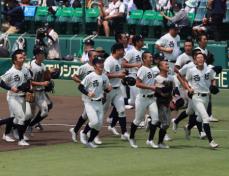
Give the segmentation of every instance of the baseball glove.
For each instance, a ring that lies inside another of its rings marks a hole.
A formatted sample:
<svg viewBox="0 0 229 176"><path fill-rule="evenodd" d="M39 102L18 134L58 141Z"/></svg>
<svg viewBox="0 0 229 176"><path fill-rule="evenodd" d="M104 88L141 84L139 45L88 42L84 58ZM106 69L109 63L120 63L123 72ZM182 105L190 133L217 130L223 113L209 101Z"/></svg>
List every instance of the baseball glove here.
<svg viewBox="0 0 229 176"><path fill-rule="evenodd" d="M218 94L219 92L219 88L217 86L211 85L210 88L209 88L211 93L214 94Z"/></svg>
<svg viewBox="0 0 229 176"><path fill-rule="evenodd" d="M123 79L122 81L123 85L134 86L136 83L136 79L132 77L129 76L124 78Z"/></svg>
<svg viewBox="0 0 229 176"><path fill-rule="evenodd" d="M212 68L216 73L217 74L218 74L222 72L222 66L215 66Z"/></svg>
<svg viewBox="0 0 229 176"><path fill-rule="evenodd" d="M50 80L48 86L45 87L45 92L52 92L53 93L54 92L54 88L55 86L54 81Z"/></svg>
<svg viewBox="0 0 229 176"><path fill-rule="evenodd" d="M50 70L46 70L43 75L43 80L46 81L50 81L51 79L51 74Z"/></svg>
<svg viewBox="0 0 229 176"><path fill-rule="evenodd" d="M26 92L26 94L25 98L26 102L33 103L35 100L35 94L32 92Z"/></svg>
<svg viewBox="0 0 229 176"><path fill-rule="evenodd" d="M19 87L18 85L18 90L23 92L27 92L30 91L31 87L30 81L25 82L27 83L22 83Z"/></svg>

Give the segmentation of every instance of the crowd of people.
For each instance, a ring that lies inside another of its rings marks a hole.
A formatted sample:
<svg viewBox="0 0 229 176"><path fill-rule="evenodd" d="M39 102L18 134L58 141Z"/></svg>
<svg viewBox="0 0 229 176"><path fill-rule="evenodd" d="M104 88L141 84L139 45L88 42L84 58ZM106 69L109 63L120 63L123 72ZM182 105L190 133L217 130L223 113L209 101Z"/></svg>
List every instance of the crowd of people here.
<svg viewBox="0 0 229 176"><path fill-rule="evenodd" d="M198 47L194 48L194 40L189 36L184 43L184 53L181 52L180 45L179 26L173 23L169 25L169 31L155 42L158 53L154 54L148 51L143 51L144 39L143 35L135 35L131 37L125 33L116 33L115 38L116 41L111 48L111 54L106 54L101 47L94 48L94 41L89 39L85 41L85 49L81 59L84 64L80 66L75 75L72 75L72 79L78 84L78 88L82 95L82 99L84 106L84 110L80 116L74 128L69 129L73 142L77 142L78 132L81 143L91 148L95 148L103 142L98 136L104 122L104 115L112 110L107 121L109 124L108 129L114 136L120 136L122 140L127 140L132 148L138 148L135 138L135 134L138 127L144 124L149 132L146 143L150 148L161 148L166 149L170 147L165 141L170 139L167 131L172 120L172 130L176 132L179 122L189 116L188 124L184 127L185 137L189 140L191 133L191 129L196 125L199 131L200 138L207 138L211 148L216 148L219 146L213 139L209 123L211 121L219 121L213 117L212 112L211 94L217 94L219 90L216 85L215 76L221 72L222 68L214 65L214 56L207 49L208 38L206 34L202 34L198 36ZM42 120L48 116L48 112L53 108L53 104L48 95L51 80L46 80L44 75L46 71L45 65L43 63L46 53L43 47L34 47L34 59L25 65L26 55L25 51L19 49L14 52L12 56L13 67L0 77L0 86L8 91L7 98L10 113L9 118L4 118L0 123L2 125L6 124L5 132L2 139L10 143L18 139L18 145L23 146L29 146L28 139L25 133L31 134L33 127L36 126L42 130ZM134 115L129 129L126 120L126 109L132 109ZM157 143L154 137L157 129L159 129L159 137ZM176 117L171 119L171 111L176 111ZM33 101L27 98L27 93L34 96ZM121 130L120 133L116 127L118 121ZM84 129L80 131L81 127L87 122ZM10 135L12 130L14 135Z"/></svg>
<svg viewBox="0 0 229 176"><path fill-rule="evenodd" d="M188 16L189 13L196 13L197 9L202 2L198 0L157 0L153 1L149 0L115 0L107 1L99 0L95 1L87 0L86 3L86 7L91 8L95 6L99 8L100 12L98 19L98 34L103 34L101 31L104 31L104 35L107 36L113 35L116 33L123 32L123 27L130 15L132 10L140 9L145 11L146 10L152 10L159 11L164 18L163 24L165 27L171 23L178 24L180 29L184 34L187 33L192 32L192 25L189 17ZM5 17L6 21L3 26L3 30L10 34L19 32L23 28L23 24L24 20L23 9L19 6L24 6L31 5L55 7L57 6L74 7L82 7L81 0L66 0L62 1L56 0L40 0L36 1L28 0L21 0L20 3L16 0L5 0L5 4L2 13ZM223 20L226 16L227 8L226 0L207 0L204 6L205 6L207 10L204 16L202 24L193 27L193 31L194 35L204 32L211 34L214 40L221 40L221 33ZM50 8L50 13L55 14L55 8Z"/></svg>

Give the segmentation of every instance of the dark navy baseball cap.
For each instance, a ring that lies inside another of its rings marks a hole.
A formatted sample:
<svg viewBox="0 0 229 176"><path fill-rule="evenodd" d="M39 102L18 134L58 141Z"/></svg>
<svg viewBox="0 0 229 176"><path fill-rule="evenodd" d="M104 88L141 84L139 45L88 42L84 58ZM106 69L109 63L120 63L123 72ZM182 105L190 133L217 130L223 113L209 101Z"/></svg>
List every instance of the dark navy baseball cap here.
<svg viewBox="0 0 229 176"><path fill-rule="evenodd" d="M94 44L95 44L93 40L89 39L85 41L84 42L85 45L89 45L94 46Z"/></svg>
<svg viewBox="0 0 229 176"><path fill-rule="evenodd" d="M155 54L153 58L155 59L164 60L165 58L164 54L161 52L159 52Z"/></svg>
<svg viewBox="0 0 229 176"><path fill-rule="evenodd" d="M104 61L104 58L100 57L95 57L92 62L93 65L96 65L98 63L104 63L105 59Z"/></svg>

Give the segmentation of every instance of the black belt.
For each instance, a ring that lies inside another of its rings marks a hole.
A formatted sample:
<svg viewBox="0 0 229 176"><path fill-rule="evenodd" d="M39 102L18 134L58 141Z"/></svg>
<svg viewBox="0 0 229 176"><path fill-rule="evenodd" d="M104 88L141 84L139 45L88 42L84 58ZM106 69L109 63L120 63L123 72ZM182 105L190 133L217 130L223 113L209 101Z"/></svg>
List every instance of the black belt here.
<svg viewBox="0 0 229 176"><path fill-rule="evenodd" d="M154 97L154 94L150 94L152 95L142 95L142 97L145 97L150 98Z"/></svg>
<svg viewBox="0 0 229 176"><path fill-rule="evenodd" d="M169 60L169 62L173 63L177 63L176 62L175 60Z"/></svg>
<svg viewBox="0 0 229 176"><path fill-rule="evenodd" d="M96 100L95 99L91 99L91 101L102 101L102 98Z"/></svg>
<svg viewBox="0 0 229 176"><path fill-rule="evenodd" d="M35 92L42 92L46 90L42 89L40 90L35 90Z"/></svg>
<svg viewBox="0 0 229 176"><path fill-rule="evenodd" d="M118 89L120 87L112 87L112 89Z"/></svg>
<svg viewBox="0 0 229 176"><path fill-rule="evenodd" d="M202 93L197 93L198 97L199 96L205 97L209 95L208 94Z"/></svg>

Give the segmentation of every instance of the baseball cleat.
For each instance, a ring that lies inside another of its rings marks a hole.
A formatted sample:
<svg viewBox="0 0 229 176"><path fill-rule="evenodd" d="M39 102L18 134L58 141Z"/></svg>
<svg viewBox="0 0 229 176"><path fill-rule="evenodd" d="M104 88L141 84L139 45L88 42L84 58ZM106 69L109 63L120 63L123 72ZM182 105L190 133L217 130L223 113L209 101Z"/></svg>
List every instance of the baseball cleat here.
<svg viewBox="0 0 229 176"><path fill-rule="evenodd" d="M94 144L92 143L94 142L87 142L85 145L89 148L97 148L98 146Z"/></svg>
<svg viewBox="0 0 229 176"><path fill-rule="evenodd" d="M138 128L144 128L145 126L145 121L144 121L140 122L140 124L138 126Z"/></svg>
<svg viewBox="0 0 229 176"><path fill-rule="evenodd" d="M215 143L213 139L209 144L211 148L215 148L219 147L219 144Z"/></svg>
<svg viewBox="0 0 229 176"><path fill-rule="evenodd" d="M200 139L205 139L206 137L206 133L204 132L200 132Z"/></svg>
<svg viewBox="0 0 229 176"><path fill-rule="evenodd" d="M210 122L217 122L220 121L216 118L215 118L211 115L209 119Z"/></svg>
<svg viewBox="0 0 229 176"><path fill-rule="evenodd" d="M80 140L82 144L86 145L87 143L87 135L83 133L83 130L81 130L80 133Z"/></svg>
<svg viewBox="0 0 229 176"><path fill-rule="evenodd" d="M159 146L155 144L152 140L150 141L151 140L147 140L146 143L146 145L150 146L150 147L155 149L159 148Z"/></svg>
<svg viewBox="0 0 229 176"><path fill-rule="evenodd" d="M14 129L13 131L13 135L16 140L19 140L19 137L17 129ZM23 137L23 138L25 141L29 141L29 136L28 138L25 134Z"/></svg>
<svg viewBox="0 0 229 176"><path fill-rule="evenodd" d="M161 144L158 144L158 147L161 149L167 149L171 148L167 145L163 143L159 143Z"/></svg>
<svg viewBox="0 0 229 176"><path fill-rule="evenodd" d="M108 127L108 131L112 132L114 134L112 135L118 136L121 134L115 129L117 128L109 126Z"/></svg>
<svg viewBox="0 0 229 176"><path fill-rule="evenodd" d="M171 141L172 139L167 133L164 138L164 141Z"/></svg>
<svg viewBox="0 0 229 176"><path fill-rule="evenodd" d="M188 140L190 140L191 131L187 128L187 126L184 127L185 134L185 138Z"/></svg>
<svg viewBox="0 0 229 176"><path fill-rule="evenodd" d="M178 124L175 123L175 118L173 118L172 121L172 130L176 133L177 132Z"/></svg>
<svg viewBox="0 0 229 176"><path fill-rule="evenodd" d="M20 140L18 143L19 146L28 146L31 145L24 140Z"/></svg>
<svg viewBox="0 0 229 176"><path fill-rule="evenodd" d="M76 143L77 143L77 135L74 130L74 128L70 128L69 131L71 133L72 141Z"/></svg>
<svg viewBox="0 0 229 176"><path fill-rule="evenodd" d="M137 144L136 146L136 141L133 139L129 139L129 143L132 148L138 148Z"/></svg>
<svg viewBox="0 0 229 176"><path fill-rule="evenodd" d="M7 142L15 142L15 140L11 137L8 135L3 134L3 135L2 139L6 141Z"/></svg>
<svg viewBox="0 0 229 176"><path fill-rule="evenodd" d="M98 145L101 145L102 143L101 139L97 136L96 136L94 140L94 143Z"/></svg>
<svg viewBox="0 0 229 176"><path fill-rule="evenodd" d="M126 131L125 133L121 135L121 140L129 140L129 135Z"/></svg>

